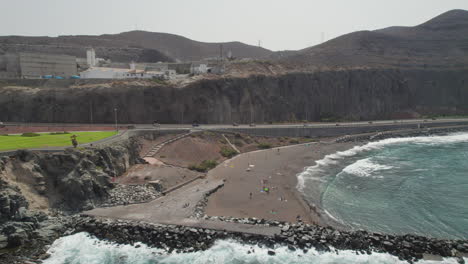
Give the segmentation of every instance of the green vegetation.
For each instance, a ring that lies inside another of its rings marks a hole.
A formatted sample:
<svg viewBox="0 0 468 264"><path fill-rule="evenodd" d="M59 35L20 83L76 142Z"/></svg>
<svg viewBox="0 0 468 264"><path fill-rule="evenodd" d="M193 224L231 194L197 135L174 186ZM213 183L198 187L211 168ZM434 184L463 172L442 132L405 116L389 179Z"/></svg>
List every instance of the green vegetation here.
<svg viewBox="0 0 468 264"><path fill-rule="evenodd" d="M63 132L54 132L48 134L50 135L57 135L70 134L70 133L65 131Z"/></svg>
<svg viewBox="0 0 468 264"><path fill-rule="evenodd" d="M220 141L219 139L219 143L223 144L227 144L227 141L225 139L221 139Z"/></svg>
<svg viewBox="0 0 468 264"><path fill-rule="evenodd" d="M323 122L336 122L345 121L338 116L332 113L322 113L320 117L320 121Z"/></svg>
<svg viewBox="0 0 468 264"><path fill-rule="evenodd" d="M267 149L271 148L271 144L267 143L259 143L257 146L257 148L262 149Z"/></svg>
<svg viewBox="0 0 468 264"><path fill-rule="evenodd" d="M152 80L152 81L158 84L163 85L168 85L168 82L164 80L156 78L150 80Z"/></svg>
<svg viewBox="0 0 468 264"><path fill-rule="evenodd" d="M249 137L248 137L244 139L244 140L246 144L250 144L254 141Z"/></svg>
<svg viewBox="0 0 468 264"><path fill-rule="evenodd" d="M48 133L25 133L21 135L10 135L7 137L0 137L0 151L8 150L23 149L33 148L54 147L71 146L70 134L54 134L52 135ZM115 135L117 133L114 131L107 131L103 132L71 132L77 136L77 140L79 144L88 143L96 141ZM31 134L35 134L35 136L29 135ZM27 137L23 135L28 134Z"/></svg>
<svg viewBox="0 0 468 264"><path fill-rule="evenodd" d="M299 144L299 140L297 139L292 139L288 142L291 144Z"/></svg>
<svg viewBox="0 0 468 264"><path fill-rule="evenodd" d="M234 141L234 145L235 145L239 147L245 146L244 145L244 144L242 140L237 139L235 140Z"/></svg>
<svg viewBox="0 0 468 264"><path fill-rule="evenodd" d="M25 137L37 137L41 135L37 133L26 132L28 133L24 133L20 136Z"/></svg>
<svg viewBox="0 0 468 264"><path fill-rule="evenodd" d="M231 158L237 155L239 153L233 149L229 147L225 146L223 146L220 151L220 153L223 157L230 158Z"/></svg>
<svg viewBox="0 0 468 264"><path fill-rule="evenodd" d="M212 169L217 166L217 162L212 160L205 160L198 165L191 165L188 167L190 170L194 170L200 172L206 172L211 169Z"/></svg>

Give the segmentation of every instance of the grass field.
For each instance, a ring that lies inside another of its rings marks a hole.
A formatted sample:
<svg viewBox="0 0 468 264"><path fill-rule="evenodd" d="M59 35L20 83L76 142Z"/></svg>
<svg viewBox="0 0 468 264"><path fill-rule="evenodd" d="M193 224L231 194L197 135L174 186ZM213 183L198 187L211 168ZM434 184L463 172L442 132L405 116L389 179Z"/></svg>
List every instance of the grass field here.
<svg viewBox="0 0 468 264"><path fill-rule="evenodd" d="M40 136L30 137L26 137L19 135L0 135L0 151L20 149L40 148L47 147L53 147L72 146L70 137L76 134L78 143L79 144L87 143L97 141L114 135L117 133L114 131L106 131L104 132L70 132L66 134L61 134L39 133Z"/></svg>

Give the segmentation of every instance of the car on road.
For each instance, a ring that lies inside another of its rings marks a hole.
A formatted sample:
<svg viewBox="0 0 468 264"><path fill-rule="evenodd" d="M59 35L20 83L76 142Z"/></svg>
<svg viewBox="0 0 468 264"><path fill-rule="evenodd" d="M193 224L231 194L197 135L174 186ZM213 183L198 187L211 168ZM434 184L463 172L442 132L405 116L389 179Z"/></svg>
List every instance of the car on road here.
<svg viewBox="0 0 468 264"><path fill-rule="evenodd" d="M200 126L197 122L193 122L192 125L192 127L199 127Z"/></svg>
<svg viewBox="0 0 468 264"><path fill-rule="evenodd" d="M234 127L240 126L236 123L232 123L232 126L236 126Z"/></svg>
<svg viewBox="0 0 468 264"><path fill-rule="evenodd" d="M255 123L250 123L249 126L251 127L255 127L256 126Z"/></svg>

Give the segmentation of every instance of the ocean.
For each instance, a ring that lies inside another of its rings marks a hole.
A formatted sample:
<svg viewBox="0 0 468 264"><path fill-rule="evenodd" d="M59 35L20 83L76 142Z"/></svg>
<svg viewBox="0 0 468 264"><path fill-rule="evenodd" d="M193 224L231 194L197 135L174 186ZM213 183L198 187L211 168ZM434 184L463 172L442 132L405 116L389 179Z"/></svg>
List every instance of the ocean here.
<svg viewBox="0 0 468 264"><path fill-rule="evenodd" d="M353 229L365 229L370 231L399 234L407 233L449 239L468 239L468 132L443 136L438 136L386 139L327 156L299 175L299 188L308 200L313 201L320 199L320 206L330 218Z"/></svg>

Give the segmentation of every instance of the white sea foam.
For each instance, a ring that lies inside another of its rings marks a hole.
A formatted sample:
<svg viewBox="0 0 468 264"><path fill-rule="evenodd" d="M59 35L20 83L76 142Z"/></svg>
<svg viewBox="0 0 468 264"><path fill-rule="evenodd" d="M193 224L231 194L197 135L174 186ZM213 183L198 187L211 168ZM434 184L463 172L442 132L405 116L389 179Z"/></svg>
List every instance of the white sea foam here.
<svg viewBox="0 0 468 264"><path fill-rule="evenodd" d="M369 143L361 146L356 146L348 150L338 152L325 156L323 159L316 161L316 165L307 168L297 176L298 180L297 190L304 191L305 183L307 179L320 177L321 172L326 171L330 165L334 165L337 164L345 158L352 157L360 153L373 150L380 149L388 145L408 143L432 145L443 144L448 144L464 142L468 142L468 133L458 133L450 135L442 136L409 137L407 138L391 138Z"/></svg>
<svg viewBox="0 0 468 264"><path fill-rule="evenodd" d="M350 174L352 174L359 177L367 177L371 176L374 178L379 178L381 179L382 177L377 175L373 176L372 176L374 172L392 169L395 167L384 165L379 164L372 161L371 158L365 158L367 159L363 159L359 160L343 169L343 172Z"/></svg>
<svg viewBox="0 0 468 264"><path fill-rule="evenodd" d="M80 233L70 236L61 238L54 243L49 251L51 257L43 262L46 264L95 264L99 263L126 264L146 264L169 263L173 264L184 263L202 264L209 263L223 263L227 264L242 263L250 264L277 263L290 263L294 264L307 263L337 264L346 263L365 263L370 264L374 263L389 264L402 264L406 263L391 255L382 253L373 253L370 255L357 255L351 251L339 251L339 255L333 252L318 252L315 250L311 250L306 253L299 251L291 251L286 247L279 247L275 248L276 255L272 256L268 255L268 249L255 246L241 244L234 241L226 240L219 241L211 248L205 251L190 253L176 254L163 254L162 250L150 248L144 245L140 244L138 249L129 245L121 246L111 243L106 243L98 240L84 233ZM443 262L427 261L421 261L420 264L439 264ZM443 263L452 264L458 263L453 259L445 259Z"/></svg>

